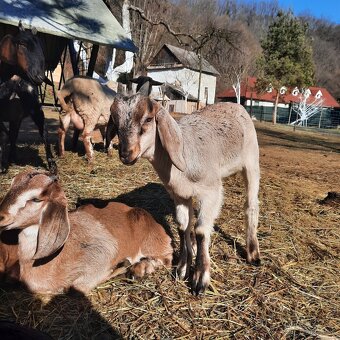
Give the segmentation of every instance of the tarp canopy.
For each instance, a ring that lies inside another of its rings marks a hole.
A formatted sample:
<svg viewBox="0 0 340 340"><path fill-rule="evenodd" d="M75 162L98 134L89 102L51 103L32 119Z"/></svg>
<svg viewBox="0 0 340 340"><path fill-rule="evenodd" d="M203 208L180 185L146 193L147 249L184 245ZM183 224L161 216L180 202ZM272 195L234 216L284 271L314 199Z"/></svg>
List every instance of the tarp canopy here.
<svg viewBox="0 0 340 340"><path fill-rule="evenodd" d="M136 52L137 48L113 15L106 6L102 0L0 0L0 22L12 25L17 25L20 19L26 28L33 26L40 32L71 39L85 41L100 45L110 45L116 48Z"/></svg>

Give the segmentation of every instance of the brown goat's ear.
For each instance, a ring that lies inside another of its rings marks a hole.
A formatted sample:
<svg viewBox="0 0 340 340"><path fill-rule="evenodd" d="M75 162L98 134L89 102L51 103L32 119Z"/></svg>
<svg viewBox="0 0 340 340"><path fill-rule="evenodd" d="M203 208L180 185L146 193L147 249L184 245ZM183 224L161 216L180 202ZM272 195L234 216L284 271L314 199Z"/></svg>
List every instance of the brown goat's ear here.
<svg viewBox="0 0 340 340"><path fill-rule="evenodd" d="M177 123L165 109L158 104L160 108L156 115L157 127L159 135L162 145L168 153L170 157L173 164L181 171L185 171L186 167L186 163L184 159L183 152L183 140L182 133Z"/></svg>
<svg viewBox="0 0 340 340"><path fill-rule="evenodd" d="M53 185L58 185L56 192L53 192L50 200L44 210L41 217L38 236L37 249L33 259L37 260L38 259L44 258L54 253L63 246L67 239L70 231L70 225L68 217L66 197L57 183Z"/></svg>
<svg viewBox="0 0 340 340"><path fill-rule="evenodd" d="M17 63L17 50L16 46L13 41L13 37L11 35L7 35L1 39L0 44L0 60L8 64L12 65L16 65Z"/></svg>

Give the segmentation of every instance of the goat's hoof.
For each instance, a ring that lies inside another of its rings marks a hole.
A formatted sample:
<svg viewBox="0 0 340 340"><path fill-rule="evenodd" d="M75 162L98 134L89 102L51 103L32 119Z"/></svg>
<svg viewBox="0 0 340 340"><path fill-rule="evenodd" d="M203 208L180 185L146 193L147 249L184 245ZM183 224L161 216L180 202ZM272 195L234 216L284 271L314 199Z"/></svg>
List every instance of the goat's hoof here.
<svg viewBox="0 0 340 340"><path fill-rule="evenodd" d="M191 291L193 295L198 296L201 294L203 294L208 287L210 283L210 276L209 272L204 272L196 271L194 274L191 286Z"/></svg>
<svg viewBox="0 0 340 340"><path fill-rule="evenodd" d="M49 173L50 172L52 174L57 174L58 171L57 164L52 160L48 162Z"/></svg>
<svg viewBox="0 0 340 340"><path fill-rule="evenodd" d="M189 269L187 264L185 263L181 264L178 264L176 269L176 273L177 277L181 280L185 280L188 279L189 275Z"/></svg>
<svg viewBox="0 0 340 340"><path fill-rule="evenodd" d="M107 151L107 156L109 157L113 157L113 155L114 153L112 149L108 150Z"/></svg>
<svg viewBox="0 0 340 340"><path fill-rule="evenodd" d="M261 264L260 255L259 249L258 246L252 246L254 247L249 247L247 250L247 263L252 264L250 265L258 266Z"/></svg>
<svg viewBox="0 0 340 340"><path fill-rule="evenodd" d="M250 260L252 261L247 260L247 263L253 266L259 267L260 265L261 267L261 260L260 258L256 258L254 259Z"/></svg>
<svg viewBox="0 0 340 340"><path fill-rule="evenodd" d="M6 174L8 172L8 168L4 168L0 169L0 174Z"/></svg>

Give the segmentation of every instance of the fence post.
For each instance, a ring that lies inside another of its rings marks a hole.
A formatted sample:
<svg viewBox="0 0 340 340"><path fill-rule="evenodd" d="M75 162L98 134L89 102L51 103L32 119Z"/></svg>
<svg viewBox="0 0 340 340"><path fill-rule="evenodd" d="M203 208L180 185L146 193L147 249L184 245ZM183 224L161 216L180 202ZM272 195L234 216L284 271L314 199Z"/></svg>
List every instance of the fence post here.
<svg viewBox="0 0 340 340"><path fill-rule="evenodd" d="M288 126L290 124L292 109L292 104L290 101L289 108L289 113Z"/></svg>
<svg viewBox="0 0 340 340"><path fill-rule="evenodd" d="M321 110L319 121L319 126L317 127L321 128L321 123L323 111L323 107Z"/></svg>

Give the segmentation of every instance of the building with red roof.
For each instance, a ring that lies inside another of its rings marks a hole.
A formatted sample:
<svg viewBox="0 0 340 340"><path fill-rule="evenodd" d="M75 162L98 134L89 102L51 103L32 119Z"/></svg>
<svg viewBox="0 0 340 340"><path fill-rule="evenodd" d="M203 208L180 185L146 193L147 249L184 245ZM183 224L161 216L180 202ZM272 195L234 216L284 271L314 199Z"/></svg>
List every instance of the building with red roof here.
<svg viewBox="0 0 340 340"><path fill-rule="evenodd" d="M299 118L296 108L305 100L305 105L310 107L317 106L316 112L312 119L308 122L308 126L315 125L321 125L322 115L324 122L328 115L328 119L324 127L337 127L340 123L340 105L326 88L318 87L310 87L303 92L296 87L291 87L287 86L280 89L278 109L278 123L290 123L297 122ZM256 77L249 77L241 82L240 97L241 104L246 107L249 113L257 119L271 121L277 91L269 87L267 91L261 92L256 89ZM236 95L234 89L231 87L217 94L218 101L227 101L236 102Z"/></svg>

